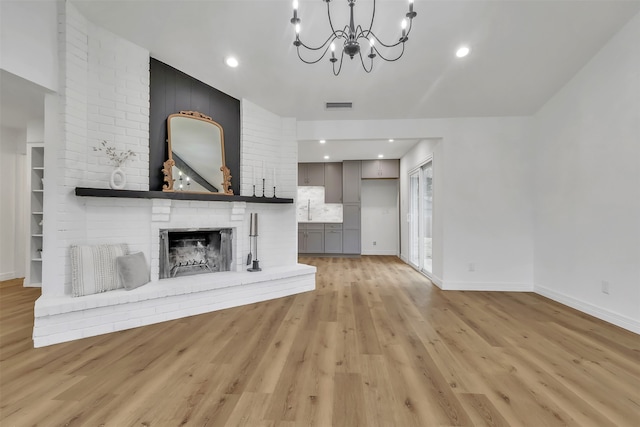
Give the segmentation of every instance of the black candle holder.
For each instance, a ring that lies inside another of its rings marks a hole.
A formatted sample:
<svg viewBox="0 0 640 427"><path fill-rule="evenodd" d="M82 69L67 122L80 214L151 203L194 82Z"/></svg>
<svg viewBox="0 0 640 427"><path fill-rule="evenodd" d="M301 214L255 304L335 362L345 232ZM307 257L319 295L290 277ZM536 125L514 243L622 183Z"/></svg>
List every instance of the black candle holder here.
<svg viewBox="0 0 640 427"><path fill-rule="evenodd" d="M262 178L262 196L260 197L265 197L265 185L266 179L264 178Z"/></svg>
<svg viewBox="0 0 640 427"><path fill-rule="evenodd" d="M256 188L255 184L252 185L253 189L253 197L256 197L256 191L255 193Z"/></svg>
<svg viewBox="0 0 640 427"><path fill-rule="evenodd" d="M272 198L276 198L276 186L273 186L273 194Z"/></svg>

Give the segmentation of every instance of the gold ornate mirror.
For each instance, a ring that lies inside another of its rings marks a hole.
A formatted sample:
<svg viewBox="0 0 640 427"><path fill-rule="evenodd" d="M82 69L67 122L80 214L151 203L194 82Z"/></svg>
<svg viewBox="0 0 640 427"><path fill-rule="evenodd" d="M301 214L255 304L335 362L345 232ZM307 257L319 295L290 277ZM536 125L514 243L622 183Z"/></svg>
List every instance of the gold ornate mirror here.
<svg viewBox="0 0 640 427"><path fill-rule="evenodd" d="M196 111L182 111L168 116L167 123L168 145L168 159L163 165L164 180L163 191L176 191L202 193L211 193L232 195L230 170L225 166L224 141L223 128L210 117Z"/></svg>

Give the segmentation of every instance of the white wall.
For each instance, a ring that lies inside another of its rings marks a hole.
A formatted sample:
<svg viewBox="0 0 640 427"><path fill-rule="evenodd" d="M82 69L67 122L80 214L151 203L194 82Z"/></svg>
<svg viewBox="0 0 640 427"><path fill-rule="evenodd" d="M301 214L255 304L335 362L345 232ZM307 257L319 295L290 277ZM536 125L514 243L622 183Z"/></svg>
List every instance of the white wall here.
<svg viewBox="0 0 640 427"><path fill-rule="evenodd" d="M400 220L401 224L400 235L400 256L405 262L409 263L409 243L410 239L409 232L409 223L407 219L409 213L410 199L409 179L408 178L410 172L423 164L430 159L435 158L434 149L442 141L439 139L425 139L420 141L400 159ZM433 260L433 274L437 277L442 277L442 258L434 259ZM434 159L434 176L435 178L438 160ZM434 238L433 243L441 246L441 239L435 240ZM434 180L434 187L440 184L442 180ZM434 233L439 224L435 224L436 219L434 214ZM435 193L437 193L436 188L434 188L434 200L437 198Z"/></svg>
<svg viewBox="0 0 640 427"><path fill-rule="evenodd" d="M399 190L398 179L366 179L361 181L361 250L363 255L398 255L399 251L398 208Z"/></svg>
<svg viewBox="0 0 640 427"><path fill-rule="evenodd" d="M25 168L26 158L24 154L26 137L26 132L2 127L0 131L0 169L3 175L2 184L0 188L0 280L7 280L25 276L25 256L26 234L24 217L26 219L25 204L27 192L25 183L26 177L26 172Z"/></svg>
<svg viewBox="0 0 640 427"><path fill-rule="evenodd" d="M0 4L0 68L5 70L53 91L57 91L58 85L57 28L57 2L50 0L46 1L2 0Z"/></svg>
<svg viewBox="0 0 640 427"><path fill-rule="evenodd" d="M276 167L276 191L278 197L297 198L297 147L295 119L283 118L272 113L244 98L241 104L242 119L241 166L241 195L251 195L253 178L251 172L264 164L268 172ZM250 204L247 210L258 213L260 221L258 244L258 253L262 267L297 264L297 235L296 206L294 199L294 204L279 205L259 204ZM268 197L273 196L272 174L266 173L266 188L265 192ZM245 234L241 239L248 239L248 234ZM248 230L248 214L246 226Z"/></svg>
<svg viewBox="0 0 640 427"><path fill-rule="evenodd" d="M640 333L640 45L640 15L637 15L574 77L536 114L535 161L534 179L535 185L535 262L534 279L537 292L596 316ZM609 295L602 292L602 281L609 282Z"/></svg>
<svg viewBox="0 0 640 427"><path fill-rule="evenodd" d="M454 119L448 133L443 139L443 157L439 163L444 181L443 186L434 190L434 204L442 204L441 219L436 214L435 223L443 224L443 289L521 290L533 290L533 253L531 180L532 154L530 142L531 118L494 118L489 119ZM475 271L469 271L469 263L474 263Z"/></svg>
<svg viewBox="0 0 640 427"><path fill-rule="evenodd" d="M434 119L361 121L332 121L298 122L298 138L302 140L329 139L405 138L440 139L434 158L434 281L444 289L495 290L533 290L533 250L530 170L531 162L530 132L532 119L524 117L497 117L491 118ZM425 148L417 148L416 159L405 156L402 180L406 180L407 165L422 160L429 150ZM401 221L401 232L404 240L407 225L406 221ZM408 196L408 186L401 184L403 198ZM475 272L468 271L469 263L475 263Z"/></svg>

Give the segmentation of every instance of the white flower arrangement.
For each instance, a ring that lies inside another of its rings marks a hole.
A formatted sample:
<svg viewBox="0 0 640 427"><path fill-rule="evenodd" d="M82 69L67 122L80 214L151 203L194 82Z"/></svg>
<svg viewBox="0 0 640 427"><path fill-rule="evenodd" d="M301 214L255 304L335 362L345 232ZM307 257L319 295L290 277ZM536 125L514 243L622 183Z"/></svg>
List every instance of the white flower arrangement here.
<svg viewBox="0 0 640 427"><path fill-rule="evenodd" d="M107 146L107 141L103 140L99 147L94 147L93 150L96 151L100 151L104 152L111 161L118 167L122 166L130 157L134 157L137 155L132 150L128 150L119 152L112 146Z"/></svg>

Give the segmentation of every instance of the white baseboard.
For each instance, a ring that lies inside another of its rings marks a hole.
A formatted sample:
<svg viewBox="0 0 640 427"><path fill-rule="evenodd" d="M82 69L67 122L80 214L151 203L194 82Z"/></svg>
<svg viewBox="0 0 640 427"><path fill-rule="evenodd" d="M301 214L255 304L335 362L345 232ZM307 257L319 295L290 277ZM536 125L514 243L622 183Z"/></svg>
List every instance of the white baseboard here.
<svg viewBox="0 0 640 427"><path fill-rule="evenodd" d="M14 279L16 278L15 273L16 272L7 272L3 273L0 273L0 281L2 281Z"/></svg>
<svg viewBox="0 0 640 427"><path fill-rule="evenodd" d="M372 255L397 256L397 251L395 250L363 250L360 255Z"/></svg>
<svg viewBox="0 0 640 427"><path fill-rule="evenodd" d="M538 294L557 302L570 307L587 314L640 335L640 322L636 320L602 308L594 305L544 287L536 285L533 290Z"/></svg>
<svg viewBox="0 0 640 427"><path fill-rule="evenodd" d="M430 279L434 285L436 285L438 288L443 289L443 283L442 279L432 274L430 278Z"/></svg>
<svg viewBox="0 0 640 427"><path fill-rule="evenodd" d="M527 283L515 283L483 282L467 282L441 281L441 289L446 290L471 291L493 291L516 292L533 292L534 290L533 284Z"/></svg>

